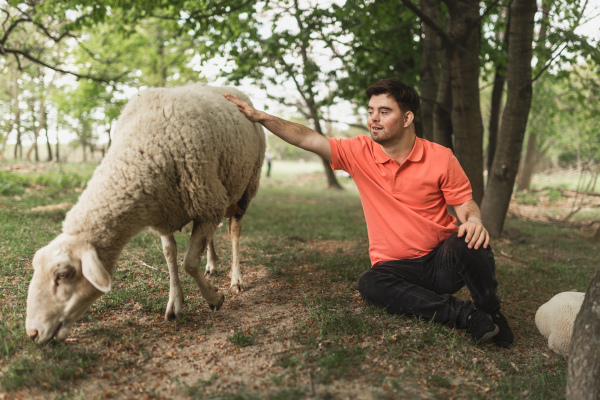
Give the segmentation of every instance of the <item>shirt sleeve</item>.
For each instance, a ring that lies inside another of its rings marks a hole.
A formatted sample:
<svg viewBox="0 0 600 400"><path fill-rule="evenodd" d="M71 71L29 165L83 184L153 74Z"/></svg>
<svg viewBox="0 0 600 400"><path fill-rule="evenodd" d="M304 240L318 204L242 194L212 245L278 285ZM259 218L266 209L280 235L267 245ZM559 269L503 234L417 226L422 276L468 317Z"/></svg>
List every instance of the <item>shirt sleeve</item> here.
<svg viewBox="0 0 600 400"><path fill-rule="evenodd" d="M469 179L455 156L451 153L448 162L447 173L445 177L443 177L441 184L441 189L448 204L453 205L461 204L472 199L472 190Z"/></svg>
<svg viewBox="0 0 600 400"><path fill-rule="evenodd" d="M332 160L330 164L333 170L343 170L347 172L351 175L353 175L353 166L355 158L352 149L352 141L349 139L343 139L329 138L331 150Z"/></svg>

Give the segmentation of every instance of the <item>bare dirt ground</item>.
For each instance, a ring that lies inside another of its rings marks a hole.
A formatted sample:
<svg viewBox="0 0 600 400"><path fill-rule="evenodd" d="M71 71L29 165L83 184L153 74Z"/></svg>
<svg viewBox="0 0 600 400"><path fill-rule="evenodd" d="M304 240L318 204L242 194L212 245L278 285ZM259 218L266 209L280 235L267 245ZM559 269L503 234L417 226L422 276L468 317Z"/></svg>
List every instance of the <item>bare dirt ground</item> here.
<svg viewBox="0 0 600 400"><path fill-rule="evenodd" d="M86 398L145 399L171 399L212 398L216 393L235 397L251 393L257 396L271 398L282 392L282 398L318 398L330 396L347 399L372 399L374 393L380 393L385 399L386 388L368 376L361 376L360 371L352 371L352 379L329 383L317 383L314 378L318 371L299 366L291 373L281 365L281 359L302 358L303 345L293 339L297 334L296 330L306 318L305 296L317 296L321 293L347 293L351 307L358 309L364 306L357 293L349 290L347 283L328 283L326 278L302 266L296 271L306 283L301 286L291 284L282 279L272 278L264 267L244 268L245 291L235 294L226 289L226 302L220 312L211 312L193 287L187 287L186 303L193 304L191 314L176 322L164 322L163 316L141 311L141 305L136 302L102 313L101 332L97 322L84 322L76 325L65 344L72 350L98 354L97 367L86 371L86 377L72 383L71 392ZM363 364L391 377L399 377L404 371L403 362L368 351ZM33 390L0 395L1 399L51 398L61 393ZM235 345L231 338L237 331L256 336L253 344L245 346ZM373 349L383 344L383 337L364 339L359 346ZM210 280L222 289L229 287L229 279L224 273ZM334 243L317 243L318 248L336 248ZM407 388L408 399L422 397ZM291 394L285 394L291 391L301 393L301 397Z"/></svg>

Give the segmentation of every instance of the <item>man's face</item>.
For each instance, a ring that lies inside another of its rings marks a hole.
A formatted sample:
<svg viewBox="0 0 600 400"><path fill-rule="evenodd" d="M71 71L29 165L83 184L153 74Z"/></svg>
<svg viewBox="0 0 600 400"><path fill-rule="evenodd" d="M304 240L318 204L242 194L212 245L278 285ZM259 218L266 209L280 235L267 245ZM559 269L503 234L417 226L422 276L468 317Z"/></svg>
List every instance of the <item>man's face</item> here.
<svg viewBox="0 0 600 400"><path fill-rule="evenodd" d="M374 95L370 98L368 106L368 116L367 123L371 136L372 140L379 144L384 145L400 139L407 131L405 121L405 112L402 111L394 98L386 94Z"/></svg>

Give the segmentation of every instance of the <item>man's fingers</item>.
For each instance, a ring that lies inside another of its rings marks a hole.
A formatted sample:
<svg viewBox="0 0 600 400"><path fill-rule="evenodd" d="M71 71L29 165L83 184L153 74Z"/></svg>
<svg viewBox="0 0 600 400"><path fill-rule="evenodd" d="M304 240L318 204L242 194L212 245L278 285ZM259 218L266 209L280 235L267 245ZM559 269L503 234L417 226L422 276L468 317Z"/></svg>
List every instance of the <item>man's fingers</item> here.
<svg viewBox="0 0 600 400"><path fill-rule="evenodd" d="M474 245L474 249L478 250L483 243L484 243L485 239L485 234L482 232L481 231L477 239L477 240Z"/></svg>
<svg viewBox="0 0 600 400"><path fill-rule="evenodd" d="M228 93L225 93L224 96L228 101L232 102L238 106L238 107L243 106L244 102L236 95L232 95Z"/></svg>
<svg viewBox="0 0 600 400"><path fill-rule="evenodd" d="M466 231L465 242L468 243L468 247L471 248L473 244L472 242L473 238L473 233L471 229L466 228Z"/></svg>

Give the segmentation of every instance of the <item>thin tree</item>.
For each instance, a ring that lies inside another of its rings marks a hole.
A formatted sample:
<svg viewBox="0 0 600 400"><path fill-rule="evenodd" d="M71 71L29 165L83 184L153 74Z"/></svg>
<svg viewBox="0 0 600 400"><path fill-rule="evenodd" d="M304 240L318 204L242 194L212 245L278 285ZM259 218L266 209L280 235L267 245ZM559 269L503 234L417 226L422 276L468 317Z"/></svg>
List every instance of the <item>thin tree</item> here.
<svg viewBox="0 0 600 400"><path fill-rule="evenodd" d="M532 43L537 5L535 0L513 0L510 9L510 16L509 41L507 64L507 100L499 135L501 139L497 144L492 168L488 176L489 181L486 194L481 205L481 210L485 225L492 236L500 236L511 197L517 171L531 103L532 93L532 69L531 65L532 55Z"/></svg>

